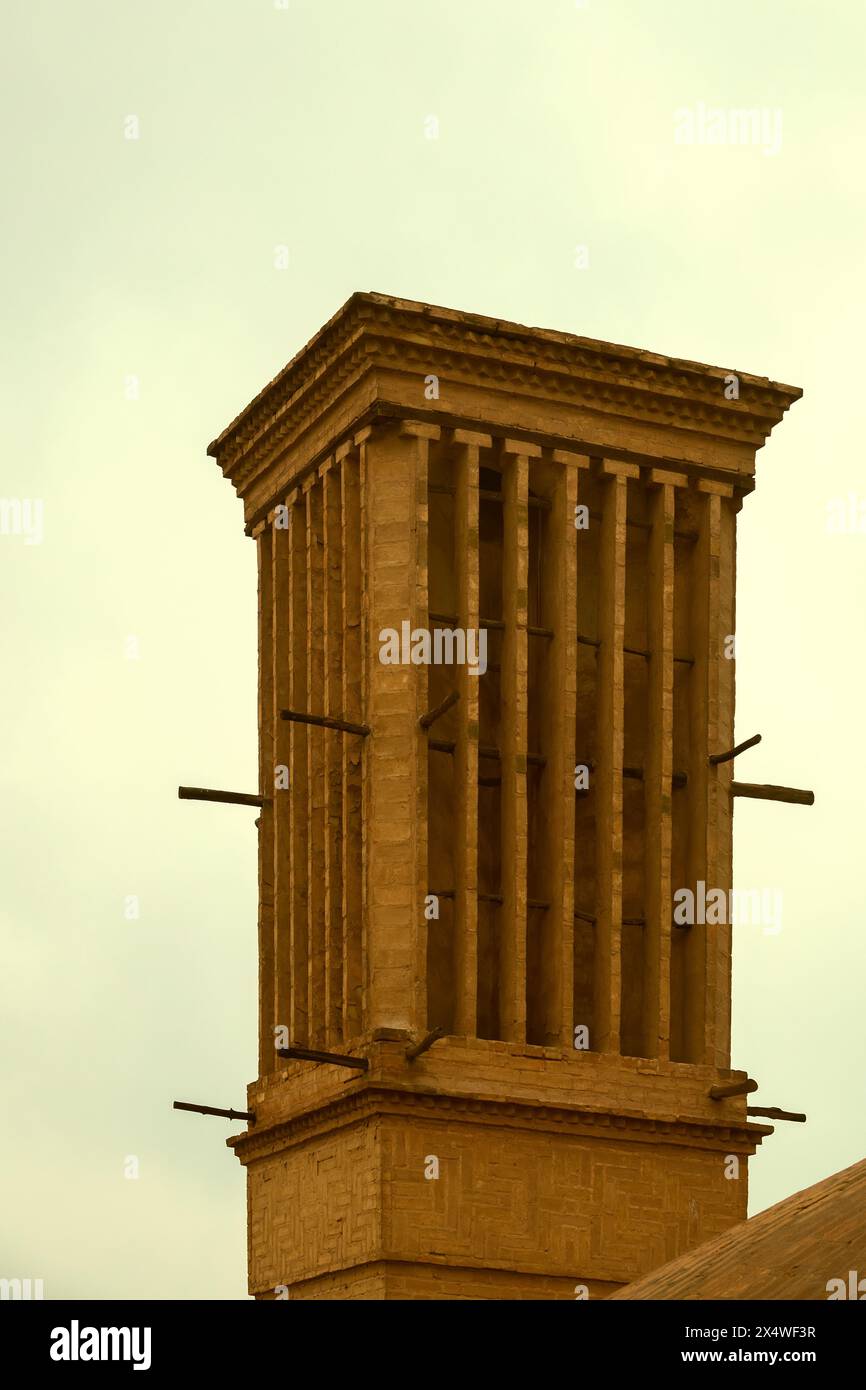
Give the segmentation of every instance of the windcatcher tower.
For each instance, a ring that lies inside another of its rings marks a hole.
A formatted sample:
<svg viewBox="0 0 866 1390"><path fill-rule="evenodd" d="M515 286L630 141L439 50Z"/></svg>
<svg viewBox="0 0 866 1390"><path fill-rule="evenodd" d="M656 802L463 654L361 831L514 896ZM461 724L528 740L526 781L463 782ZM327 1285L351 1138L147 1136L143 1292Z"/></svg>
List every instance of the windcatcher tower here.
<svg viewBox="0 0 866 1390"><path fill-rule="evenodd" d="M247 1094L254 1122L230 1143L248 1171L250 1292L259 1297L337 1299L574 1298L576 1284L601 1297L746 1217L746 1161L769 1128L747 1121L745 1095L713 1100L709 1088L745 1079L730 1069L731 928L673 925L672 894L678 886L732 886L732 762L710 762L734 744L735 527L743 496L753 488L756 451L800 391L762 379L725 370L373 294L356 294L208 449L239 493L259 557L260 744L259 1076ZM384 632L487 632L487 668L381 660ZM278 1048L336 1053L362 1067L279 1055ZM435 1028L443 1035L419 1056L406 1055Z"/></svg>

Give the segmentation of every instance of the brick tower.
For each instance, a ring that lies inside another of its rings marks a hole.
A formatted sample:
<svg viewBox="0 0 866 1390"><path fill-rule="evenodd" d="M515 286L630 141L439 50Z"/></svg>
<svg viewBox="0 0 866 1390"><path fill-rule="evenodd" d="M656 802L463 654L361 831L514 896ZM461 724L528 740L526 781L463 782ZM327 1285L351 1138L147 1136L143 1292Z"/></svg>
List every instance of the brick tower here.
<svg viewBox="0 0 866 1390"><path fill-rule="evenodd" d="M259 1076L247 1093L254 1120L229 1142L248 1172L249 1287L254 1296L323 1299L574 1298L576 1285L602 1297L745 1217L747 1159L769 1129L746 1119L745 1074L730 1072L731 927L674 924L672 894L680 886L732 887L732 761L711 761L734 744L735 515L754 484L755 453L800 391L767 380L623 347L372 294L356 294L208 449L240 495L259 556L260 742ZM335 1062L281 1053L334 1053Z"/></svg>

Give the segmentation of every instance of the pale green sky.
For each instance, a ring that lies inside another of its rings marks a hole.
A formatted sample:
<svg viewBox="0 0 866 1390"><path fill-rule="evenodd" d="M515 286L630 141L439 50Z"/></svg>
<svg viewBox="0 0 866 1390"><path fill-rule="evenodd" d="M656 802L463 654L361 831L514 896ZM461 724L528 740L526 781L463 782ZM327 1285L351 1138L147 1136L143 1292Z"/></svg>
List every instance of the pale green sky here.
<svg viewBox="0 0 866 1390"><path fill-rule="evenodd" d="M756 1102L808 1112L807 1126L780 1125L751 1165L753 1212L858 1159L866 1152L863 875L865 534L827 535L827 500L866 492L862 443L864 281L862 60L866 12L860 0L656 0L288 0L71 1L6 0L3 114L4 443L0 497L43 500L44 540L0 534L4 820L0 854L3 972L0 1275L44 1278L46 1297L244 1297L244 1173L222 1142L236 1125L171 1112L172 1098L239 1107L256 1069L255 811L177 802L177 784L255 788L255 558L234 493L204 451L207 444L355 289L372 289L764 374L806 389L759 458L757 491L740 514L737 737L764 734L740 776L815 788L815 808L737 802L734 882L784 891L782 932L735 932L734 1061L762 1083ZM781 111L782 147L675 145L675 110L697 106ZM140 920L124 919L124 898L140 896ZM276 245L289 246L289 269L274 269ZM127 376L140 378L140 400L124 399ZM123 1178L126 1155L140 1161L138 1181ZM127 116L139 117L140 139L123 138ZM127 636L139 639L140 660L125 658ZM589 267L575 269L576 245L588 247ZM439 139L424 137L429 115L439 118Z"/></svg>

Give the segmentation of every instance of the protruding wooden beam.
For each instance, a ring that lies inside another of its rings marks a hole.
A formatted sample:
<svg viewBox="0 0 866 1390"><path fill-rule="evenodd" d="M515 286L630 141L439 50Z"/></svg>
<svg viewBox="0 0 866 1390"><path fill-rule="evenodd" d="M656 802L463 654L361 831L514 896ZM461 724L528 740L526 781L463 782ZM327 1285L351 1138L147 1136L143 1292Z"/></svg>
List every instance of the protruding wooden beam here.
<svg viewBox="0 0 866 1390"><path fill-rule="evenodd" d="M369 1059L298 1047L276 1049L277 1055L285 1059L300 1060L323 1064L329 1064L362 1071L367 1071L369 1067Z"/></svg>
<svg viewBox="0 0 866 1390"><path fill-rule="evenodd" d="M190 1103L174 1101L172 1109L222 1117L234 1120L238 1119L253 1124L255 1123L255 1113L251 1111L236 1111L232 1109L217 1108Z"/></svg>
<svg viewBox="0 0 866 1390"><path fill-rule="evenodd" d="M178 799L185 799L260 807L264 805L267 799L259 795L248 794L192 787L184 786L178 786Z"/></svg>
<svg viewBox="0 0 866 1390"><path fill-rule="evenodd" d="M369 726L355 723L334 717L308 714L297 710L281 710L280 715L281 719L366 736L372 732Z"/></svg>
<svg viewBox="0 0 866 1390"><path fill-rule="evenodd" d="M758 1089L758 1082L750 1078L713 1085L708 1092L709 1098L716 1101L740 1096L752 1093Z"/></svg>
<svg viewBox="0 0 866 1390"><path fill-rule="evenodd" d="M723 753L709 755L709 763L712 765L718 765L734 759L739 754L756 745L762 741L762 736L759 733L751 738L737 745L731 749Z"/></svg>
<svg viewBox="0 0 866 1390"><path fill-rule="evenodd" d="M436 1041L445 1035L445 1030L441 1027L437 1027L428 1033L418 1041L406 1048L405 1055L407 1061L413 1061L432 1047Z"/></svg>
<svg viewBox="0 0 866 1390"><path fill-rule="evenodd" d="M805 1123L807 1119L806 1114L786 1111L776 1107L747 1107L747 1115L801 1123Z"/></svg>
<svg viewBox="0 0 866 1390"><path fill-rule="evenodd" d="M736 782L731 783L731 796L738 796L750 799L758 799L805 805L813 805L815 799L813 791L768 784L755 784Z"/></svg>
<svg viewBox="0 0 866 1390"><path fill-rule="evenodd" d="M453 690L436 706L426 712L419 720L419 726L423 731L430 727L461 699L459 690Z"/></svg>

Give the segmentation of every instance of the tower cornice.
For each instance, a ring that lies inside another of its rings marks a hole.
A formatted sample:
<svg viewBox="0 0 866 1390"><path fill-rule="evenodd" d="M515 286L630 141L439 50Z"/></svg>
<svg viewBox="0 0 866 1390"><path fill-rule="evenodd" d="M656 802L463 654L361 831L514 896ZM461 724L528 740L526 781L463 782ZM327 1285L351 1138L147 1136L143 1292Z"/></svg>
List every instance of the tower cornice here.
<svg viewBox="0 0 866 1390"><path fill-rule="evenodd" d="M525 424L530 417L540 432L575 441L595 437L600 450L608 445L612 425L621 444L624 422L632 422L635 450L653 458L673 458L747 474L753 472L754 454L802 390L763 377L552 330L536 328L373 293L356 293L207 448L245 499L262 473L287 454L307 452L323 419L332 438L334 417L345 423L379 400L409 407L424 402L424 381L437 377L439 394L430 414L459 415L469 424ZM736 377L738 398L727 400L724 389Z"/></svg>

